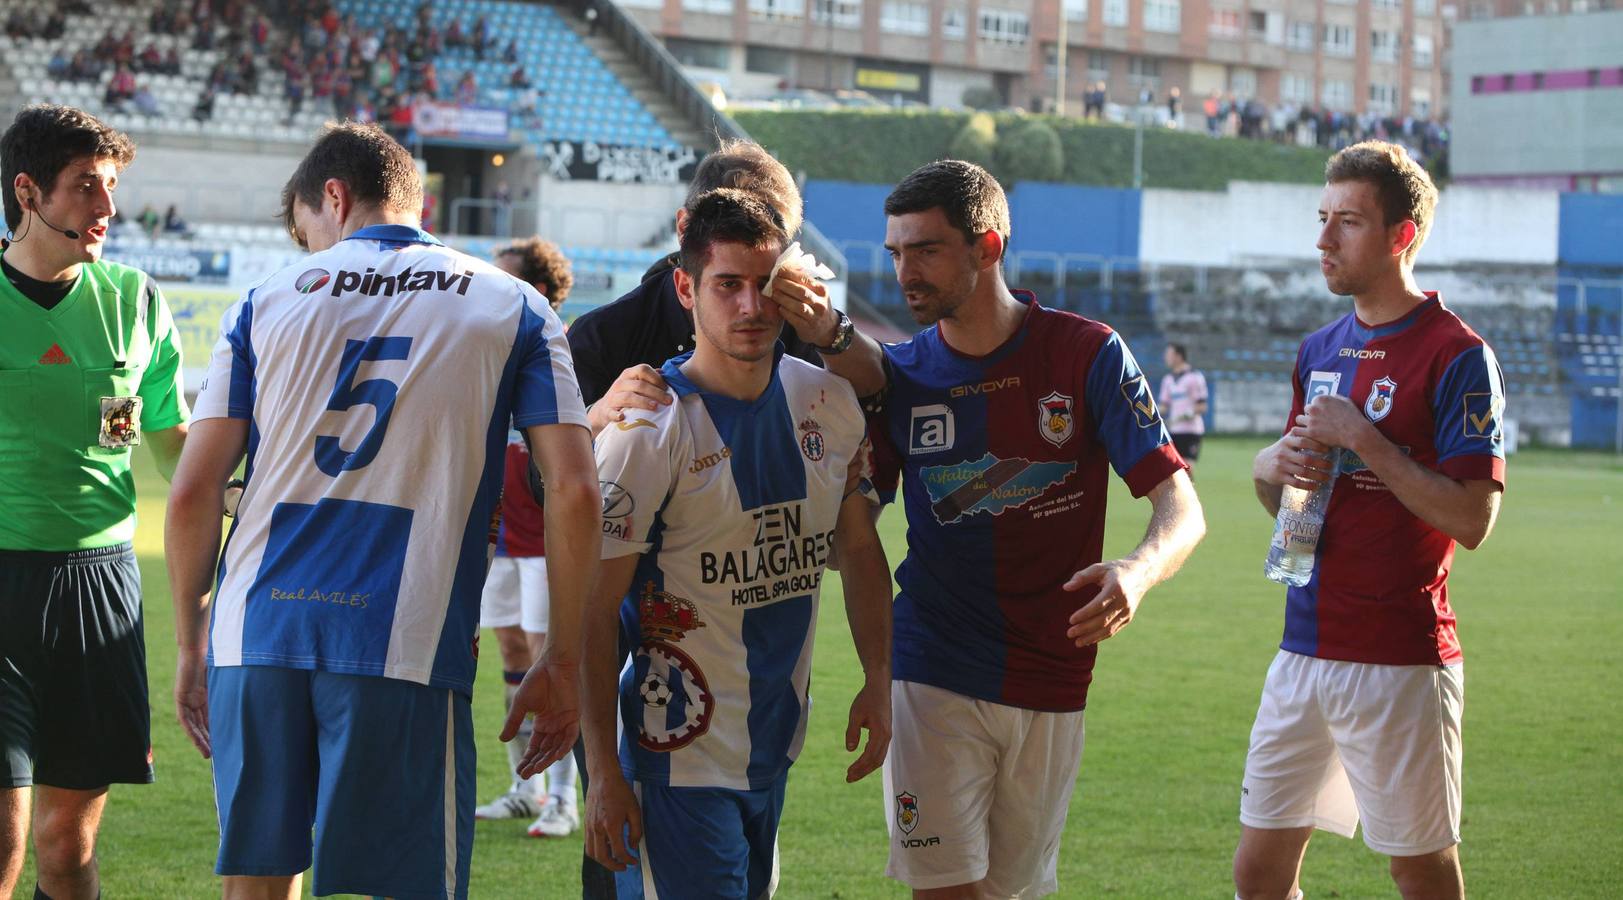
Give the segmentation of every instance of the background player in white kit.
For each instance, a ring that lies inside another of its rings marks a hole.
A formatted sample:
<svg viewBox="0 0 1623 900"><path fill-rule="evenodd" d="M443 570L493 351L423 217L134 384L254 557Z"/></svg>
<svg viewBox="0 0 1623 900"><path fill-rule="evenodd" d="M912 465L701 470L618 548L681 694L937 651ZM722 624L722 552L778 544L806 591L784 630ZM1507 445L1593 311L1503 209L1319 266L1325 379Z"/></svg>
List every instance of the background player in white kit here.
<svg viewBox="0 0 1623 900"><path fill-rule="evenodd" d="M417 227L422 190L412 157L376 126L329 126L284 188L284 217L299 244L319 252L257 285L227 313L198 403L197 423L174 480L165 532L179 646L176 712L202 753L212 753L221 842L217 868L227 897L295 897L314 853L316 894L466 897L472 835L474 773L470 707L479 598L508 422L526 429L549 486L548 532L558 560L551 570L551 640L518 692L504 734L528 711L538 715L526 765L532 769L566 753L577 732L578 616L598 548L599 498L584 419L560 323L535 290L481 261L448 249ZM247 451L246 483L211 603L223 484Z"/></svg>
<svg viewBox="0 0 1623 900"><path fill-rule="evenodd" d="M505 709L509 710L522 679L547 640L548 602L543 510L537 501L539 484L533 487L531 455L521 433L511 430L506 448L500 522L494 554L481 598L480 625L494 632L503 672ZM529 819L528 832L533 837L563 837L578 828L575 757L570 753L552 764L545 775L519 778L516 774L532 734L529 719L524 720L516 737L505 746L514 780L502 794L475 809L475 819ZM554 243L533 236L496 249L493 258L496 266L533 287L545 297L554 312L559 312L574 282L569 260Z"/></svg>
<svg viewBox="0 0 1623 900"><path fill-rule="evenodd" d="M682 267L676 274L679 298L695 314L697 348L666 363L661 373L676 400L651 412L634 411L599 434L596 452L605 495L604 562L588 615L583 722L592 779L588 795L587 847L594 859L617 871L618 897L758 898L770 895L777 881L776 838L789 768L806 740L810 662L821 578L831 549L839 547L848 619L867 680L849 714L846 748L856 750L861 728L870 731L866 749L846 773L851 782L880 767L890 739L889 576L862 477L863 416L848 382L786 355L778 340L783 318L762 292L787 241L780 217L758 198L737 189L717 189L695 202L682 238ZM618 677L622 737L615 752L616 619L632 657Z"/></svg>

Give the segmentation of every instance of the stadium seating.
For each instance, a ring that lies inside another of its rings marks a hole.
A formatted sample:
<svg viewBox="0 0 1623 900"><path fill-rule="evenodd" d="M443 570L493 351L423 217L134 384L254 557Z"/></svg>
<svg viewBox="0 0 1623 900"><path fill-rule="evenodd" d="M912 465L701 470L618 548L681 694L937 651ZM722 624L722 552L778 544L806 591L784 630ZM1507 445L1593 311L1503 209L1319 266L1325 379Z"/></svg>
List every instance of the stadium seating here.
<svg viewBox="0 0 1623 900"><path fill-rule="evenodd" d="M300 113L289 117L283 77L262 54L258 91L251 95L218 94L211 121L198 123L191 113L222 50L190 50L190 35L150 34L146 24L157 3L144 1L98 5L95 16L70 16L62 40L0 38L0 57L25 102L59 102L86 109L119 128L130 131L303 141L333 115L331 104L324 99L307 98ZM676 144L670 133L549 5L498 0L446 0L432 5L434 27L443 31L454 18L470 33L477 18L486 17L496 38L481 61L467 48L448 50L434 59L441 86L441 99L449 100L463 71L472 71L480 88L480 104L511 108L518 94L507 86L514 64L502 61L502 51L510 39L516 42L519 61L539 93L536 119L513 118L514 132L538 150L544 141L569 140L652 147ZM125 111L108 110L103 102L110 66L95 83L49 79L46 65L59 48L71 57L75 50L91 48L110 29L115 33L134 32L138 51L153 42L162 53L178 47L183 68L179 75L138 73L137 82L151 89L162 113L148 118L127 104ZM413 27L416 4L394 0L342 0L338 7L362 28ZM0 15L23 4L16 0L0 1Z"/></svg>
<svg viewBox="0 0 1623 900"><path fill-rule="evenodd" d="M506 86L515 64L502 61L502 53L509 39L515 41L519 60L539 94L539 123L514 122L514 127L532 144L555 140L575 140L624 145L658 147L676 143L670 134L630 92L550 6L501 0L445 0L432 4L432 25L443 33L453 20L460 22L463 32L471 34L476 21L484 16L496 37L481 61L469 48L448 49L434 59L443 99L449 99L462 72L472 71L480 88L481 103L510 108L517 92ZM416 4L389 0L340 0L338 7L342 14L353 14L360 28L398 27L410 33L415 27Z"/></svg>

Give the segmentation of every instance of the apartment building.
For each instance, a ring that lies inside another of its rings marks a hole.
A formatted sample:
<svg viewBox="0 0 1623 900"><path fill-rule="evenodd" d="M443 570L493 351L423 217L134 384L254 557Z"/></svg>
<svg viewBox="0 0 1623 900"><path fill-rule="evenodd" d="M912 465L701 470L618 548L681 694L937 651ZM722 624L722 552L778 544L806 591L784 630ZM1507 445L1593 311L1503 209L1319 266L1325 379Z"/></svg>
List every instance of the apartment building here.
<svg viewBox="0 0 1623 900"><path fill-rule="evenodd" d="M1064 43L1066 111L1080 112L1087 88L1103 80L1112 103L1133 103L1147 87L1161 103L1174 85L1182 91L1186 113L1196 113L1203 98L1213 91L1274 104L1322 106L1335 111L1429 118L1446 114L1445 23L1456 7L1438 0L618 0L698 78L717 82L730 97L763 97L792 88L865 90L879 97L961 108L967 90L993 90L1004 103L1035 109L1051 109L1057 96L1059 47Z"/></svg>

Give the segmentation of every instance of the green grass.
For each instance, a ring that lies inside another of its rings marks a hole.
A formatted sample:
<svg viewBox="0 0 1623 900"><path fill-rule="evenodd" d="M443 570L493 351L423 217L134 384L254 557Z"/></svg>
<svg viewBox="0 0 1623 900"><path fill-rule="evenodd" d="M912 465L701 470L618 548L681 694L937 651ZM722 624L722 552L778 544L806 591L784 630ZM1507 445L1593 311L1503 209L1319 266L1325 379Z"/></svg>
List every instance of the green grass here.
<svg viewBox="0 0 1623 900"><path fill-rule="evenodd" d="M1623 464L1613 457L1540 451L1515 456L1500 525L1482 551L1459 553L1451 590L1468 662L1463 860L1470 893L1477 898L1609 897L1623 888L1623 719L1611 704L1623 691L1618 649L1623 643L1618 564L1623 522ZM1270 524L1250 495L1249 459L1259 440L1210 439L1197 477L1211 533L1180 576L1149 594L1133 627L1103 646L1090 700L1087 747L1060 860L1060 897L1228 897L1240 775L1260 685L1281 631L1282 594L1259 574ZM161 549L163 483L144 468L138 548L145 581L158 784L115 788L102 832L101 867L108 898L187 898L219 895L211 864L217 840L208 769L182 736L172 714L173 638ZM844 713L860 678L833 578L823 604L814 678L816 702L805 752L793 772L781 835L782 897L902 897L905 891L883 878L887 805L877 775L855 786L844 784ZM578 897L579 838L546 842L525 838L519 823L479 823L471 893L473 897ZM1310 898L1393 896L1382 859L1356 841L1320 834L1308 849L1303 885ZM487 657L475 697L482 799L503 785L505 755L494 741L502 710L498 667ZM1124 552L1136 542L1149 508L1114 486L1106 553ZM904 550L900 516L892 511L881 525L894 565Z"/></svg>

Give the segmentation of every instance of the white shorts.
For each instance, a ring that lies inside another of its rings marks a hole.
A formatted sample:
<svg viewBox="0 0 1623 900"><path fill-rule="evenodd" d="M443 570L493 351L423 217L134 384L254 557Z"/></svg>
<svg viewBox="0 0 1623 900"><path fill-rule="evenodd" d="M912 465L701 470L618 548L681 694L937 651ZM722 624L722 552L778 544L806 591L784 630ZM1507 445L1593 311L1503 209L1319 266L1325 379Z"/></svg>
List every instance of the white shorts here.
<svg viewBox="0 0 1623 900"><path fill-rule="evenodd" d="M544 556L520 557L497 556L492 560L482 592L480 625L486 628L521 626L524 632L541 634L548 630L549 610L546 560Z"/></svg>
<svg viewBox="0 0 1623 900"><path fill-rule="evenodd" d="M1001 897L1038 897L1056 892L1059 845L1079 767L1084 740L1083 712L1040 712L979 700L929 685L897 680L893 685L893 737L883 771L890 850L886 874L918 890L986 881L987 893Z"/></svg>
<svg viewBox="0 0 1623 900"><path fill-rule="evenodd" d="M1399 666L1324 660L1281 650L1270 667L1250 741L1241 799L1240 822L1253 828L1280 829L1311 826L1351 838L1362 818L1366 845L1389 856L1417 856L1441 851L1458 843L1461 817L1461 724L1463 712L1463 666Z"/></svg>

